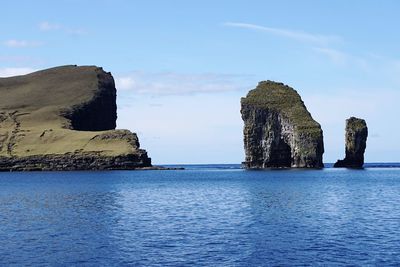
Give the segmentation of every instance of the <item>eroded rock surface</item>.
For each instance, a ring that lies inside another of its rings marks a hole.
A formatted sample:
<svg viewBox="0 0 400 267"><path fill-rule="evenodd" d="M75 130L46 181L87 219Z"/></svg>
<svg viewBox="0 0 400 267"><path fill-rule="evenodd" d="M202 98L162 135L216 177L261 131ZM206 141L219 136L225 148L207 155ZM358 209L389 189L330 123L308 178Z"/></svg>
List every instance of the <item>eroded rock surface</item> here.
<svg viewBox="0 0 400 267"><path fill-rule="evenodd" d="M140 149L138 138L135 134L127 130L115 130L117 114L116 101L116 89L112 75L101 68L93 66L62 66L33 73L26 75L0 79L0 170L86 170L115 169L132 169L151 166L151 161L145 150Z"/></svg>
<svg viewBox="0 0 400 267"><path fill-rule="evenodd" d="M271 81L264 81L259 83L257 87L249 92L246 97L241 99L241 112L244 123L244 145L246 158L242 165L248 169L271 168L289 167L306 168L322 168L323 164L322 157L324 152L323 137L323 133L319 123L315 121L307 110L299 94L292 88L284 84Z"/></svg>
<svg viewBox="0 0 400 267"><path fill-rule="evenodd" d="M361 168L362 168L364 164L364 155L366 147L366 143L368 135L368 129L365 120L353 117L346 120L345 137L345 157L343 160L339 160L335 163L334 167Z"/></svg>

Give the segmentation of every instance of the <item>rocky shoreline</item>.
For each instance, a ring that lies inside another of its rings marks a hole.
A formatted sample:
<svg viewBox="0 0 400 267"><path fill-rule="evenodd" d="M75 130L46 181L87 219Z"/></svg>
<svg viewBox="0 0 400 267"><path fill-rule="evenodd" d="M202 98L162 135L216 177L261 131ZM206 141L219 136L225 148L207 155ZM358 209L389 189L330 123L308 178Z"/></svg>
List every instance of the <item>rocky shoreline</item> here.
<svg viewBox="0 0 400 267"><path fill-rule="evenodd" d="M104 156L99 153L82 153L78 154L72 153L67 153L63 154L41 155L22 157L0 157L0 171L48 171L52 170L56 171L71 170L132 170L140 168L152 168L151 163L149 158L144 154L136 154L116 156Z"/></svg>
<svg viewBox="0 0 400 267"><path fill-rule="evenodd" d="M71 153L67 153L63 155L44 155L24 157L16 157L12 158L6 157L0 157L0 172L15 171L77 171L88 170L92 171L111 170L181 170L185 168L176 167L150 166L149 158L143 154L139 155L134 154L114 157L108 157L102 156L96 153L91 153L75 155Z"/></svg>

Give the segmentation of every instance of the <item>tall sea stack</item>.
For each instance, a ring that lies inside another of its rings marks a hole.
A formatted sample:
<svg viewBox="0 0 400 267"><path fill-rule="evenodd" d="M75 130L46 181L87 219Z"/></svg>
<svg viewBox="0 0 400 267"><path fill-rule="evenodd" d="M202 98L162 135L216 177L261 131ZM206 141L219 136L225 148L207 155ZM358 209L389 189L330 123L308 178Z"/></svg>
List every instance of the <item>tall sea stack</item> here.
<svg viewBox="0 0 400 267"><path fill-rule="evenodd" d="M345 139L345 157L343 160L339 160L335 163L334 167L361 168L362 168L364 164L364 155L366 147L366 143L368 134L368 129L365 120L353 117L346 120Z"/></svg>
<svg viewBox="0 0 400 267"><path fill-rule="evenodd" d="M323 133L320 124L315 121L307 110L299 94L292 88L284 84L271 81L261 81L257 87L249 92L246 97L241 99L241 112L244 123L244 134L245 162L243 162L243 167L249 169L274 168L286 167L305 168L322 168L323 164L322 157L324 152L323 137Z"/></svg>
<svg viewBox="0 0 400 267"><path fill-rule="evenodd" d="M141 150L136 134L126 130L115 130L117 114L116 99L116 89L112 75L101 68L94 66L62 66L32 73L27 75L0 79L0 171L41 170L92 170L115 169L132 169L151 166L151 161L145 150Z"/></svg>

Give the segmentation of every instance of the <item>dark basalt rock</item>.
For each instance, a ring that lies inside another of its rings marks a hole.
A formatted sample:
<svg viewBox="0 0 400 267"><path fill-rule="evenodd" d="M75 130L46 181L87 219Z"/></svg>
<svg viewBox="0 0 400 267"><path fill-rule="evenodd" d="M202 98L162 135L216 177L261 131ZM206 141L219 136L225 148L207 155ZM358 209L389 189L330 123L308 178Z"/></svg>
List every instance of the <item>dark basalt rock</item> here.
<svg viewBox="0 0 400 267"><path fill-rule="evenodd" d="M147 153L143 150L137 152L139 153L125 155L109 156L104 156L99 152L82 152L59 154L40 155L21 157L0 157L0 171L60 171L83 170L129 170L140 169L147 166L151 166L151 160L147 157Z"/></svg>
<svg viewBox="0 0 400 267"><path fill-rule="evenodd" d="M362 168L364 164L364 155L366 147L366 143L368 135L368 129L365 120L353 117L346 120L345 147L345 158L342 160L338 160L334 165L334 167L360 168Z"/></svg>
<svg viewBox="0 0 400 267"><path fill-rule="evenodd" d="M249 169L293 167L300 168L323 168L322 156L324 152L323 139L323 133L319 124L315 121L307 110L301 98L294 89L284 84L271 81L265 81L259 83L257 87L249 92L247 96L241 99L241 112L244 123L244 145L246 157L243 167Z"/></svg>
<svg viewBox="0 0 400 267"><path fill-rule="evenodd" d="M63 116L70 120L70 125L67 127L74 130L87 131L98 131L111 130L116 128L117 111L116 100L116 90L114 80L110 72L104 72L102 68L97 68L96 70L98 81L98 89L92 99L86 102L74 106L67 110L62 112Z"/></svg>

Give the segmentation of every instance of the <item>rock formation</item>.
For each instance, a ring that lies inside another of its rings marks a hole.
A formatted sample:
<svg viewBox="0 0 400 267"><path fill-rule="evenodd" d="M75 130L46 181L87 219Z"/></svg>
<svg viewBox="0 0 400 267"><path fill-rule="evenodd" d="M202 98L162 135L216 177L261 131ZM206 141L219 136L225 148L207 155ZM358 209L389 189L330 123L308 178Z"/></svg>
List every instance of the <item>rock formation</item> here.
<svg viewBox="0 0 400 267"><path fill-rule="evenodd" d="M362 168L364 161L364 153L366 148L366 144L368 133L368 129L365 120L353 117L346 120L345 147L345 158L342 160L338 160L334 165L334 167L360 168Z"/></svg>
<svg viewBox="0 0 400 267"><path fill-rule="evenodd" d="M132 169L151 166L151 161L145 150L140 149L138 138L135 134L127 130L115 130L116 124L116 90L112 75L95 66L62 66L33 73L26 75L0 79L0 170L90 170L113 169Z"/></svg>
<svg viewBox="0 0 400 267"><path fill-rule="evenodd" d="M246 97L241 99L241 112L244 123L244 145L246 158L242 165L247 169L270 168L288 167L307 168L323 168L322 156L324 151L323 140L323 133L319 124L315 121L307 110L299 94L292 88L284 84L271 81L261 81L257 87L249 92Z"/></svg>

